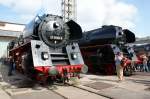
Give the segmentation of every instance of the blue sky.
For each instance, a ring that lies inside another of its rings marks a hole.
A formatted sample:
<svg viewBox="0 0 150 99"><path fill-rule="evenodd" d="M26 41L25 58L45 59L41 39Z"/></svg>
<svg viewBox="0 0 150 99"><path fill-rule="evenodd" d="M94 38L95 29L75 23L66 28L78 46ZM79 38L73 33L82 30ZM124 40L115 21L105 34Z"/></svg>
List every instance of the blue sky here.
<svg viewBox="0 0 150 99"><path fill-rule="evenodd" d="M124 0L124 1L135 5L138 9L138 19L136 23L136 28L132 31L136 31L134 32L138 33L139 38L141 35L142 37L145 36L150 36L150 0Z"/></svg>
<svg viewBox="0 0 150 99"><path fill-rule="evenodd" d="M150 6L150 0L76 0L78 1L77 6L78 4L77 13L77 20L84 30L88 30L96 28L98 28L102 25L108 24L112 24L121 26L125 28L129 28L131 30L135 33L137 37L141 37L150 36L150 28L149 30L150 24L150 12L149 14ZM58 14L60 15L60 2L61 0L56 1L52 0L45 0L44 2L40 0L0 0L0 20L3 21L14 22L21 23L25 24L29 22L37 13L41 11L41 8L45 10L42 11L47 11L47 13ZM112 7L108 7L109 4ZM120 9L117 8L121 7L120 8Z"/></svg>
<svg viewBox="0 0 150 99"><path fill-rule="evenodd" d="M1 21L5 21L16 22L16 19L18 23L19 22L23 23L25 22L18 21L17 18L17 13L13 11L9 8L5 6L1 5L0 6L0 11L1 15L0 13L0 19Z"/></svg>

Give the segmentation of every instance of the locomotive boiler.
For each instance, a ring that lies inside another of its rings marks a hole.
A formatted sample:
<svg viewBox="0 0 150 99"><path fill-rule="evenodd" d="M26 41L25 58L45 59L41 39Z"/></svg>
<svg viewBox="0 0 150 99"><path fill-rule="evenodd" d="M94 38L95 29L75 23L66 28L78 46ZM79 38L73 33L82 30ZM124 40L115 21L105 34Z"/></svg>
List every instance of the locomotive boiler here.
<svg viewBox="0 0 150 99"><path fill-rule="evenodd" d="M122 29L121 27L117 26L109 25L111 26L102 26L102 28L100 28L83 33L83 37L79 40L79 44L83 58L85 63L89 68L89 72L97 73L106 74L110 75L115 74L115 54L117 54L119 52L123 52L125 56L129 59L132 59L132 57L136 57L135 53L134 52L130 46L130 49L128 45L125 44L130 43L131 43L135 41L135 34L130 31L126 29ZM124 72L126 72L124 73L130 75L132 74L132 70L130 67L132 66L127 66L127 67ZM131 65L131 61L128 61L128 65Z"/></svg>
<svg viewBox="0 0 150 99"><path fill-rule="evenodd" d="M124 31L121 27L117 26L109 25L111 26L102 26L102 28L95 29L90 31L88 31L84 33L83 34L83 38L79 40L80 46L98 45L111 44L115 44L114 43L119 45L122 44L131 43L135 41L135 37L134 33L133 33L127 29L124 29Z"/></svg>
<svg viewBox="0 0 150 99"><path fill-rule="evenodd" d="M78 44L76 43L76 39L78 39L82 37L82 31L81 27L77 23L72 20L65 22L63 21L62 17L54 15L49 14L45 14L41 16L37 16L28 24L27 24L23 32L23 35L9 43L8 48L9 56L12 56L15 64L16 64L16 69L30 77L39 80L43 80L43 79L47 80L49 78L55 80L59 79L64 81L66 78L67 80L71 77L79 77L80 72L87 72L87 68L84 64L84 62L82 58Z"/></svg>

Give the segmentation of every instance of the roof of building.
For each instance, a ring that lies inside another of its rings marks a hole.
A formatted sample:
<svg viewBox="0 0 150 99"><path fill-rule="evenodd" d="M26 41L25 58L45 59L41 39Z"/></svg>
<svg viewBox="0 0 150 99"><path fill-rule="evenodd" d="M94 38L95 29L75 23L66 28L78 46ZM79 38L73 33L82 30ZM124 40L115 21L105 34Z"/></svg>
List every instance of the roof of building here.
<svg viewBox="0 0 150 99"><path fill-rule="evenodd" d="M15 31L5 30L1 30L0 28L0 36L7 37L19 37L20 33L21 34L23 33L19 31Z"/></svg>
<svg viewBox="0 0 150 99"><path fill-rule="evenodd" d="M0 23L8 24L12 24L21 25L25 25L25 24L12 22L2 21L0 19Z"/></svg>

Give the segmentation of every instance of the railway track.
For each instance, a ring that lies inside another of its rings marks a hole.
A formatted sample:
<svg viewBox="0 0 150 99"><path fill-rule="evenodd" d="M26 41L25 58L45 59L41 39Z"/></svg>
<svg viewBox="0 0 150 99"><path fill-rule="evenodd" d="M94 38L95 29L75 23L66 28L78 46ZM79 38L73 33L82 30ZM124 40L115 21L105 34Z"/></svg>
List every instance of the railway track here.
<svg viewBox="0 0 150 99"><path fill-rule="evenodd" d="M81 88L79 88L75 86L65 85L66 86L56 85L49 86L47 85L48 86L43 86L37 85L35 89L35 87L33 88L15 88L14 86L10 86L6 87L3 88L8 95L13 99L21 99L19 98L24 99L49 99L49 97L53 97L50 99L76 99L74 98L83 99L83 98L90 99L109 99L109 98L95 93Z"/></svg>
<svg viewBox="0 0 150 99"><path fill-rule="evenodd" d="M109 99L109 98L89 91L78 87L73 85L67 84L66 85L60 84L48 85L42 86L36 82L34 82L30 79L26 78L24 75L16 73L12 76L8 77L7 74L7 70L8 70L7 66L2 65L1 68L1 73L3 80L3 84L1 84L1 88L13 99L49 99L51 96L51 99L74 99L76 98L81 99L85 98L90 99Z"/></svg>

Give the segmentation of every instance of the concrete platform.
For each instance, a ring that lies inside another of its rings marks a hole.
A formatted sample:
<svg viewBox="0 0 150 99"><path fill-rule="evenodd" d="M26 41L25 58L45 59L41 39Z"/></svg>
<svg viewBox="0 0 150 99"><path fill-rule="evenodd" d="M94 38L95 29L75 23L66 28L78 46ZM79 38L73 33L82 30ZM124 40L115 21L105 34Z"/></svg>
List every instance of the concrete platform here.
<svg viewBox="0 0 150 99"><path fill-rule="evenodd" d="M0 99L11 99L11 98L5 91L0 88Z"/></svg>
<svg viewBox="0 0 150 99"><path fill-rule="evenodd" d="M66 98L61 96L51 91L44 91L40 92L34 92L19 94L11 96L12 99L68 99Z"/></svg>
<svg viewBox="0 0 150 99"><path fill-rule="evenodd" d="M148 94L141 92L132 91L124 88L118 87L113 87L115 88L110 88L103 90L99 91L98 93L105 95L113 99L150 99L150 94Z"/></svg>
<svg viewBox="0 0 150 99"><path fill-rule="evenodd" d="M15 72L14 71L12 76L9 76L7 75L8 71L8 67L5 65L0 65L0 76L2 79L0 83L0 99L66 99L66 97L64 97L61 95L53 91L39 85L30 79L23 75L19 73Z"/></svg>
<svg viewBox="0 0 150 99"><path fill-rule="evenodd" d="M92 83L83 85L97 90L100 90L113 87L115 85L111 84L110 84L102 82L96 82Z"/></svg>
<svg viewBox="0 0 150 99"><path fill-rule="evenodd" d="M81 75L83 76L80 81L80 85L76 85L76 87L86 90L87 90L100 95L105 96L112 99L150 99L150 77L150 73L138 73L130 77L125 77L125 80L122 82L118 82L118 81L116 76L109 76L91 75ZM102 84L104 85L101 85ZM111 86L112 85L114 86Z"/></svg>
<svg viewBox="0 0 150 99"><path fill-rule="evenodd" d="M73 99L85 99L83 98L90 99L150 99L150 73L144 73L140 72L135 73L135 75L129 77L125 77L124 81L118 84L118 80L116 76L111 76L93 75L91 74L81 75L81 79L77 81L78 84L73 85L76 87L68 86L61 86L55 85L55 88L50 88L50 91L49 89L45 87L38 88L37 89L35 84L29 79L24 76L19 74L15 74L12 76L8 77L7 74L7 67L3 66L0 70L1 70L0 75L0 99L50 99L48 98L55 99L66 99L64 98ZM51 87L52 86L47 86L47 87ZM37 86L40 87L38 84ZM61 96L63 95L64 97Z"/></svg>
<svg viewBox="0 0 150 99"><path fill-rule="evenodd" d="M104 97L97 94L86 91L81 89L70 86L57 86L57 89L55 91L65 96L69 99L109 99L106 97Z"/></svg>

